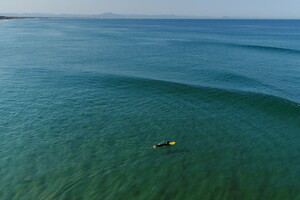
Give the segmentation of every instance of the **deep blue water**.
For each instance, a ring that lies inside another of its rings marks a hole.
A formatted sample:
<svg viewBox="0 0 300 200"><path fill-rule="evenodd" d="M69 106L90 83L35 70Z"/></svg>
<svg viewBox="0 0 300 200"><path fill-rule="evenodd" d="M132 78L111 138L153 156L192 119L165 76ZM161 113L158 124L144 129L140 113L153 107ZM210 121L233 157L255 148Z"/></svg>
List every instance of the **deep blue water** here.
<svg viewBox="0 0 300 200"><path fill-rule="evenodd" d="M0 199L170 199L268 199L300 199L300 30L300 20L108 20L86 19L52 19L48 20L13 20L0 22ZM172 148L152 149L153 145L165 140L173 140L178 143Z"/></svg>

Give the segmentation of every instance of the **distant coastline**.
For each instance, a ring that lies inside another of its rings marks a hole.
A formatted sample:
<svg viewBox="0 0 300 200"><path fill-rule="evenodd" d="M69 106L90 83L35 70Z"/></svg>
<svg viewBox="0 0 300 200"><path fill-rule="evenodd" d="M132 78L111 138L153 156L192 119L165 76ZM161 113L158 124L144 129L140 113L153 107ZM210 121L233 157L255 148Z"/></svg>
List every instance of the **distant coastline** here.
<svg viewBox="0 0 300 200"><path fill-rule="evenodd" d="M25 13L21 14L15 13L0 13L0 21L13 20L39 19L152 19L164 19L168 20L177 19L191 20L189 19L204 20L300 20L300 18L268 18L250 17L252 16L247 17L219 16L221 17L201 16L195 16L173 15L150 15L128 14L117 14L113 13L91 14L58 14L36 13Z"/></svg>
<svg viewBox="0 0 300 200"><path fill-rule="evenodd" d="M34 17L18 17L4 16L0 16L0 21L15 20L23 20L30 19L34 19Z"/></svg>

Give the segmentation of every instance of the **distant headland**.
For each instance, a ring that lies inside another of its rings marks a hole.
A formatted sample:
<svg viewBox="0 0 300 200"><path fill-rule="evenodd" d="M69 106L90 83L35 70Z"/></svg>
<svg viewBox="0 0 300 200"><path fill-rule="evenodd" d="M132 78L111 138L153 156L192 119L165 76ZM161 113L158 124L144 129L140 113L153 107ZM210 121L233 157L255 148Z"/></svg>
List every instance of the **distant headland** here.
<svg viewBox="0 0 300 200"><path fill-rule="evenodd" d="M29 19L34 19L34 17L19 17L5 16L0 16L0 21L10 20L14 20Z"/></svg>

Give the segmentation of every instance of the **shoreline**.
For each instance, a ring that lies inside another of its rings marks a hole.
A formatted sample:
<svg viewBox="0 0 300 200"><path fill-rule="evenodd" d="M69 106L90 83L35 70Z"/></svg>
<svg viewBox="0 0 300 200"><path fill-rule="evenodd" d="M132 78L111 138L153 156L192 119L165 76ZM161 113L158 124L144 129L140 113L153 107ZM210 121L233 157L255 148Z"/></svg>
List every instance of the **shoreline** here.
<svg viewBox="0 0 300 200"><path fill-rule="evenodd" d="M14 17L0 16L0 21L16 20L28 20L35 19L35 17Z"/></svg>

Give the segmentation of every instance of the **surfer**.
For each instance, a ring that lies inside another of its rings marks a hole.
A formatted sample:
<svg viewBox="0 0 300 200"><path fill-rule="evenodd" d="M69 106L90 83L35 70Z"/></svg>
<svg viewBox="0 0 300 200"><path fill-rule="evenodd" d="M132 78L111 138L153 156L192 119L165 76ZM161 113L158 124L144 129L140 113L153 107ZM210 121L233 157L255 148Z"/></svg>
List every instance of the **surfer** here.
<svg viewBox="0 0 300 200"><path fill-rule="evenodd" d="M167 142L161 143L153 146L153 148L164 147L171 146L176 144L176 142L172 142L168 141Z"/></svg>

